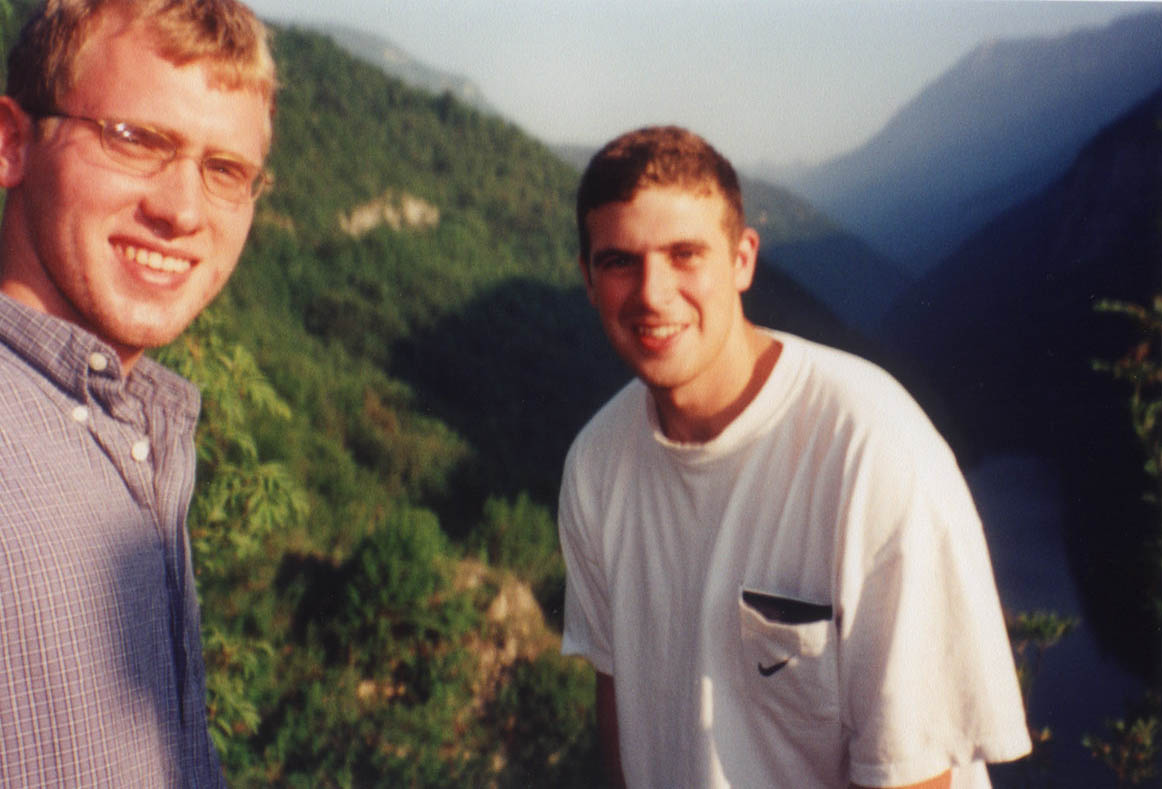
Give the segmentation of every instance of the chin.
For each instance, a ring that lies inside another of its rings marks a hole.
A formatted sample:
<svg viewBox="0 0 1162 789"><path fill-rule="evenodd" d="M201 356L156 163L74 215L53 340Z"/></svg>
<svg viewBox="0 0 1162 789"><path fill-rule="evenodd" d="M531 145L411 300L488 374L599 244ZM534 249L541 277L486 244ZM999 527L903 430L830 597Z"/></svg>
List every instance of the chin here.
<svg viewBox="0 0 1162 789"><path fill-rule="evenodd" d="M125 348L138 349L157 348L168 344L181 335L188 322L177 325L170 321L162 323L142 324L98 325L96 333L108 342Z"/></svg>

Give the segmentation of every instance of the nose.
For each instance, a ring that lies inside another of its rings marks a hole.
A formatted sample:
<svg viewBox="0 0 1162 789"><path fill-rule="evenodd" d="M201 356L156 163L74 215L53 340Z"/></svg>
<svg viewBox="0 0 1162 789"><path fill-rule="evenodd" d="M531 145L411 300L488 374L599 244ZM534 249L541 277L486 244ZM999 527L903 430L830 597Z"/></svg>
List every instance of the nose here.
<svg viewBox="0 0 1162 789"><path fill-rule="evenodd" d="M639 298L643 305L649 307L661 307L666 305L672 298L676 290L676 283L675 274L669 261L665 256L648 255L643 261L640 269Z"/></svg>
<svg viewBox="0 0 1162 789"><path fill-rule="evenodd" d="M160 173L151 178L149 189L141 203L142 213L154 232L165 238L175 238L192 234L201 227L205 220L206 198L199 162L189 157L180 157L170 162Z"/></svg>

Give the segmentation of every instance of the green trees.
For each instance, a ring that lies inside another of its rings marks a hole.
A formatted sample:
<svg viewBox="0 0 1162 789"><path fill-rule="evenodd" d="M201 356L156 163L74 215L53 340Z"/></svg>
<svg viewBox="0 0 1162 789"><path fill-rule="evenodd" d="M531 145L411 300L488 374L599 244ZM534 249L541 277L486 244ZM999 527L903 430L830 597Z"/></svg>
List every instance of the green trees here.
<svg viewBox="0 0 1162 789"><path fill-rule="evenodd" d="M252 421L266 418L287 419L287 407L277 396L246 349L222 339L214 313L206 313L177 341L158 354L160 360L198 384L203 395L203 412L197 435L198 481L189 517L191 548L206 613L203 624L204 649L207 665L207 700L212 736L226 763L237 761L238 736L254 733L261 718L253 683L269 663L274 648L265 638L238 626L242 619L226 615L245 608L245 600L235 593L251 562L263 555L272 533L302 520L308 511L306 495L281 464L261 460L252 432Z"/></svg>
<svg viewBox="0 0 1162 789"><path fill-rule="evenodd" d="M8 0L0 0L0 41L5 41L9 37L8 33L14 21L13 12ZM6 47L0 47L0 55L5 53Z"/></svg>
<svg viewBox="0 0 1162 789"><path fill-rule="evenodd" d="M1162 737L1159 727L1162 704L1156 694L1148 697L1127 719L1119 719L1106 722L1106 738L1090 735L1084 737L1083 744L1093 756L1109 769L1116 778L1118 786L1132 786L1143 785L1158 774L1158 761Z"/></svg>
<svg viewBox="0 0 1162 789"><path fill-rule="evenodd" d="M559 549L556 523L549 509L539 504L526 492L522 491L514 500L492 497L485 502L481 521L468 538L468 545L481 553L492 565L507 568L530 586L546 615L558 626L562 624L565 575L564 561Z"/></svg>
<svg viewBox="0 0 1162 789"><path fill-rule="evenodd" d="M559 610L564 577L552 515L556 478L568 439L610 384L590 353L601 341L575 277L569 199L575 174L515 128L444 99L420 94L352 59L318 35L278 30L275 43L283 88L270 162L277 184L258 206L250 241L234 277L212 309L158 358L198 383L203 393L198 482L189 523L198 574L212 733L232 786L525 785L559 778L562 785L592 785L592 672L583 662L559 657L559 637L540 609ZM408 206L423 208L424 222L382 219ZM348 218L358 215L380 221L354 232Z"/></svg>
<svg viewBox="0 0 1162 789"><path fill-rule="evenodd" d="M1142 452L1142 465L1148 489L1143 492L1143 499L1148 505L1151 519L1143 533L1140 557L1141 566L1130 569L1147 580L1142 596L1146 602L1144 614L1152 619L1154 633L1162 632L1162 294L1157 294L1149 305L1112 301L1099 302L1097 310L1123 316L1132 321L1137 337L1123 357L1113 361L1099 360L1092 363L1095 369L1129 385L1129 420ZM1153 680L1162 681L1162 665Z"/></svg>
<svg viewBox="0 0 1162 789"><path fill-rule="evenodd" d="M1159 520L1158 538L1162 540L1162 294L1155 295L1151 304L1145 305L1114 301L1101 301L1096 308L1100 311L1123 315L1135 325L1140 339L1117 361L1096 361L1094 368L1130 385L1129 409L1131 422L1144 454L1144 470L1152 481L1153 489L1145 493L1146 497L1157 509ZM1162 607L1162 596L1155 591L1158 604Z"/></svg>
<svg viewBox="0 0 1162 789"><path fill-rule="evenodd" d="M1048 611L1020 612L1007 617L1007 628L1014 655L1019 685L1028 717L1032 688L1040 671L1044 653L1057 644L1075 629L1079 620ZM1041 726L1030 718L1027 722L1033 747L1032 753L1021 762L1009 768L1023 773L1028 781L1033 773L1050 771L1054 734L1050 726Z"/></svg>
<svg viewBox="0 0 1162 789"><path fill-rule="evenodd" d="M1154 627L1145 629L1157 636L1162 630L1162 294L1157 294L1149 305L1110 301L1099 302L1097 310L1124 316L1133 323L1138 337L1125 354L1115 361L1095 360L1093 368L1129 385L1129 417L1143 454L1143 468L1150 488L1142 495L1151 504L1154 520L1146 532L1141 555L1142 566L1130 570L1141 574L1148 580L1143 593L1145 602L1143 614L1151 618ZM1133 707L1126 718L1106 722L1104 736L1086 735L1084 746L1115 775L1119 786L1141 785L1157 775L1162 751L1162 666L1158 666L1144 699Z"/></svg>
<svg viewBox="0 0 1162 789"><path fill-rule="evenodd" d="M506 607L523 584L508 572L462 558L465 551L450 540L435 513L376 483L376 474L353 464L349 483L319 485L320 467L353 463L340 453L305 458L292 450L325 445L271 440L266 434L304 436L302 415L277 393L248 350L225 337L234 316L230 298L204 314L180 339L156 356L197 383L203 393L203 414L197 438L198 480L189 525L203 606L203 632L211 732L233 786L517 785L558 776L565 785L590 785L592 672L583 663L557 655L558 640L537 615L515 622ZM516 569L528 582L559 589L562 573L549 511L526 496L489 499L467 550ZM348 516L340 532L311 533L320 508L335 507Z"/></svg>

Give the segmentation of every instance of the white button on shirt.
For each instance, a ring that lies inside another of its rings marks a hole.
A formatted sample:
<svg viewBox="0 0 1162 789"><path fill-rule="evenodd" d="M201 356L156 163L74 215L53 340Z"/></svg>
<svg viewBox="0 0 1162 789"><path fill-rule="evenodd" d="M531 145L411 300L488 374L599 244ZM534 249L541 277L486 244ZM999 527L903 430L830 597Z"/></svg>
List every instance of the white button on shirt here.
<svg viewBox="0 0 1162 789"><path fill-rule="evenodd" d="M81 405L77 405L72 411L71 415L74 420L79 423L84 423L88 420L89 414L88 407Z"/></svg>
<svg viewBox="0 0 1162 789"><path fill-rule="evenodd" d="M131 448L131 454L134 459L140 462L142 462L149 458L150 448L149 442L145 439L141 439L133 444Z"/></svg>
<svg viewBox="0 0 1162 789"><path fill-rule="evenodd" d="M109 360L103 353L95 352L90 355L88 360L90 368L96 372L103 372L108 366Z"/></svg>
<svg viewBox="0 0 1162 789"><path fill-rule="evenodd" d="M195 476L194 428L199 406L195 387L147 357L141 357L120 381L110 376L120 367L112 351L78 326L22 305L0 294L0 566L0 787L48 786L227 788L206 724L205 687L195 580L186 563L186 515ZM146 462L134 460L132 447L145 438ZM100 351L106 369L96 371L92 351Z"/></svg>

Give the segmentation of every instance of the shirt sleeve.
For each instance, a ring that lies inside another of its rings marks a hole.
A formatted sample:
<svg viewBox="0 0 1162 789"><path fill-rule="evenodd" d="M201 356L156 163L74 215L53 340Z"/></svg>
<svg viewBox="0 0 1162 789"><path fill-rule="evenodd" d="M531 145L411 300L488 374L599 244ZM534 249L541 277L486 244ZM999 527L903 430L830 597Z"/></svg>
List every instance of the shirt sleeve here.
<svg viewBox="0 0 1162 789"><path fill-rule="evenodd" d="M612 621L610 616L609 595L600 552L600 537L596 532L595 503L590 499L586 507L579 492L581 471L579 467L578 449L575 445L568 455L559 499L558 522L560 540L566 567L565 609L562 654L584 656L598 672L613 675L613 663L611 640Z"/></svg>
<svg viewBox="0 0 1162 789"><path fill-rule="evenodd" d="M1011 760L1026 754L1031 747L1011 651L981 525L966 484L950 450L932 430L932 438L878 445L873 441L864 449L849 503L847 539L841 564L840 679L845 726L850 729L850 780L872 786L910 784L953 767L970 768L974 763Z"/></svg>

